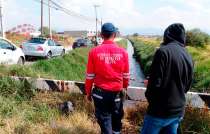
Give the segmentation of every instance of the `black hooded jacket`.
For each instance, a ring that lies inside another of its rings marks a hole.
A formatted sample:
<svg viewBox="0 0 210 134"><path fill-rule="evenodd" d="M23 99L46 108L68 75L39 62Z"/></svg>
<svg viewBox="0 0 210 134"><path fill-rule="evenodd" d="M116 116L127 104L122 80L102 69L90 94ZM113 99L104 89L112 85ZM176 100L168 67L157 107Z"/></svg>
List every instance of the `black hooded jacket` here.
<svg viewBox="0 0 210 134"><path fill-rule="evenodd" d="M191 57L188 53L185 48L185 30L183 24L172 24L165 30L164 35L163 43L161 45L160 49L157 50L152 63L150 72L150 76L148 84L146 93L145 94L149 104L147 113L152 116L163 118L179 117L184 115L184 109L186 100L185 97L185 93L190 89L192 81L193 75L193 62Z"/></svg>

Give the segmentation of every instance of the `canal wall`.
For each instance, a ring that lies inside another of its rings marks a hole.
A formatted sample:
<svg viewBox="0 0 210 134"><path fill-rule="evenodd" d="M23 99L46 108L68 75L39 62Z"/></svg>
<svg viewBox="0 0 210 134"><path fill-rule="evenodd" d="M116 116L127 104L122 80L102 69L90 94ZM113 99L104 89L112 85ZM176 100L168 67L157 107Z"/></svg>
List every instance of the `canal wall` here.
<svg viewBox="0 0 210 134"><path fill-rule="evenodd" d="M83 94L85 94L85 86L84 82L70 81L57 80L47 79L40 78L36 79L28 77L18 77L12 76L11 78L15 80L19 80L21 81L25 80L32 84L33 87L40 90L52 91L67 92L71 93L75 92ZM210 108L210 94L200 93L192 92L188 92L186 95L187 101L187 105L197 108ZM146 88L144 87L134 87L130 86L127 90L127 97L129 100L136 101L141 101L145 102L147 101L145 95Z"/></svg>

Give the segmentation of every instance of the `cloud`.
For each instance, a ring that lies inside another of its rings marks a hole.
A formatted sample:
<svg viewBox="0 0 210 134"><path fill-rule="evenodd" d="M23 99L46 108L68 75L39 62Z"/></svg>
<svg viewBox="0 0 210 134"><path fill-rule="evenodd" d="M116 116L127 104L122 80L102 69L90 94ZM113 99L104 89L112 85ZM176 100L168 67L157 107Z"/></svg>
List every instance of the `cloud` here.
<svg viewBox="0 0 210 134"><path fill-rule="evenodd" d="M15 0L5 0L3 3L3 20L6 31L7 30L20 24L24 24L27 23L36 25L40 17L37 15L33 15L29 13L33 13L33 9L30 9L32 8L25 6L27 7L22 6L22 5L19 1Z"/></svg>
<svg viewBox="0 0 210 134"><path fill-rule="evenodd" d="M210 31L210 28L208 27L210 20L209 14L210 14L210 0L178 0L174 1L168 0L159 0L151 1L155 6L151 6L151 4L145 4L145 1L131 0L53 0L67 8L72 10L77 13L85 15L92 19L91 21L86 21L82 19L75 17L67 15L60 11L52 10L52 28L59 31L63 30L90 29L95 29L95 14L93 5L101 5L98 9L98 18L103 20L103 22L113 22L123 33L131 29L135 30L140 29L163 29L170 24L175 22L179 22L183 23L187 28L191 28L198 27ZM5 20L5 24L7 29L19 24L28 23L32 24L39 28L40 24L40 4L38 3L35 4L34 0L28 0L24 2L15 0L5 0L5 12L4 16ZM47 9L45 6L45 17L44 22L46 26L48 24ZM141 9L142 5L146 6L142 9ZM143 9L147 9L146 11Z"/></svg>

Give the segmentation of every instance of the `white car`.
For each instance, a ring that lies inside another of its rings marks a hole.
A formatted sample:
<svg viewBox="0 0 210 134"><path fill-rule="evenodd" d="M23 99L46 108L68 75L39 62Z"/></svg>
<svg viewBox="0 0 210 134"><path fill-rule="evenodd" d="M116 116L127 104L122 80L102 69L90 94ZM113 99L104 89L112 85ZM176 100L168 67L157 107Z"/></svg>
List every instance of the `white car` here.
<svg viewBox="0 0 210 134"><path fill-rule="evenodd" d="M103 39L100 37L98 37L97 40L98 45L101 45L103 43Z"/></svg>
<svg viewBox="0 0 210 134"><path fill-rule="evenodd" d="M37 37L39 38L32 38L21 46L22 49L26 57L43 57L48 59L55 56L64 55L65 53L65 49L62 45L58 44L54 41L50 39L43 38Z"/></svg>
<svg viewBox="0 0 210 134"><path fill-rule="evenodd" d="M0 38L0 64L24 64L25 62L25 58L24 54L21 49L8 40L3 38Z"/></svg>

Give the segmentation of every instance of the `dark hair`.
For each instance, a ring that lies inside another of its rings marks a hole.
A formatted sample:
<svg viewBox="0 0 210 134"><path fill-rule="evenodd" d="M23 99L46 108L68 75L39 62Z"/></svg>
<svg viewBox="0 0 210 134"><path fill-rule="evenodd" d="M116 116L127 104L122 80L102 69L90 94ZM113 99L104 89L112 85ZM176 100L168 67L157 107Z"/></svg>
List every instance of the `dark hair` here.
<svg viewBox="0 0 210 134"><path fill-rule="evenodd" d="M102 34L103 38L108 39L112 37L115 33L116 32L112 32L108 33L102 32Z"/></svg>

